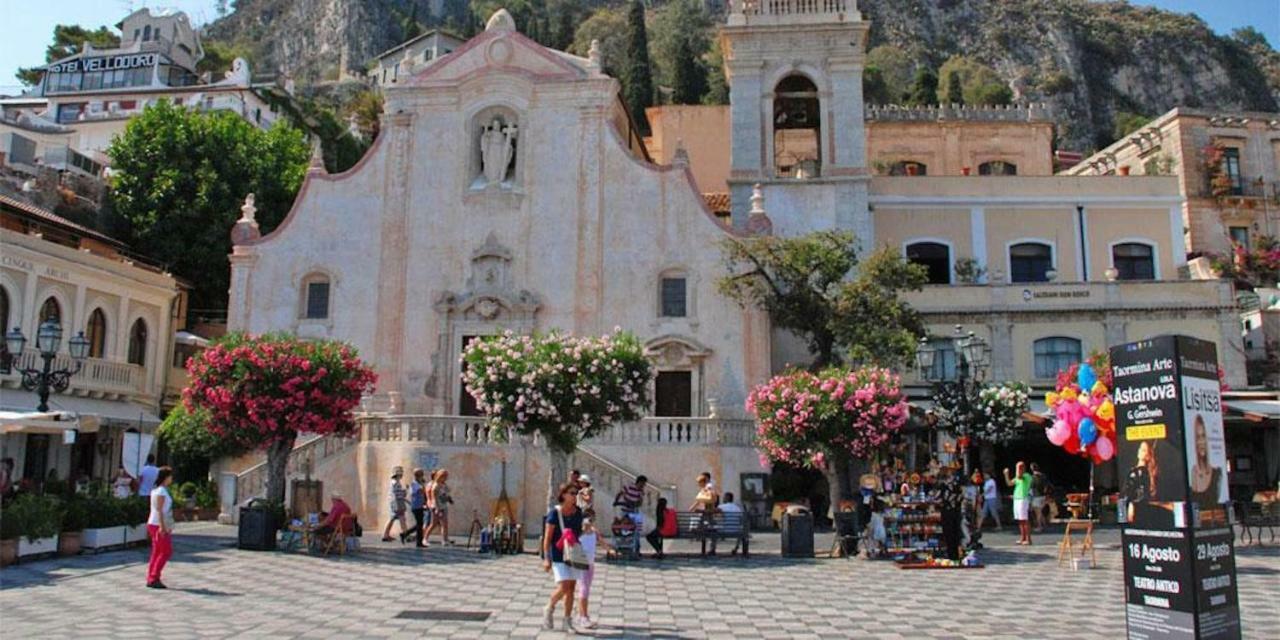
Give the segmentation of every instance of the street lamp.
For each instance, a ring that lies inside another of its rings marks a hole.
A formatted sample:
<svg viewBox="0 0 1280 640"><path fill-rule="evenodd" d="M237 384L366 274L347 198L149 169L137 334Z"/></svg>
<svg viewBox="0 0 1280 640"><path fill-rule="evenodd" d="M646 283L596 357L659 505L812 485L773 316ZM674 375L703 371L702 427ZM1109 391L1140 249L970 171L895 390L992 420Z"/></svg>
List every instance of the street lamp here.
<svg viewBox="0 0 1280 640"><path fill-rule="evenodd" d="M957 422L968 417L980 391L985 374L990 365L990 348L987 341L971 332L965 334L961 325L955 325L953 336L950 338L956 359L955 378L949 380L944 366L937 366L940 349L932 344L927 337L922 337L916 349L916 364L922 379L934 383L934 398L955 398L956 407L950 420L952 429L960 426ZM969 470L969 460L967 454L962 457L966 475Z"/></svg>
<svg viewBox="0 0 1280 640"><path fill-rule="evenodd" d="M22 375L22 388L29 391L36 391L39 397L38 412L48 412L48 398L51 392L64 392L68 386L70 378L81 370L90 346L87 338L80 332L68 342L68 348L74 364L73 368L53 369L53 363L62 339L62 328L56 320L50 318L40 325L36 334L36 347L43 361L42 369L24 367L19 363L16 370ZM5 337L5 342L9 352L16 358L20 358L27 340L19 327L14 327Z"/></svg>

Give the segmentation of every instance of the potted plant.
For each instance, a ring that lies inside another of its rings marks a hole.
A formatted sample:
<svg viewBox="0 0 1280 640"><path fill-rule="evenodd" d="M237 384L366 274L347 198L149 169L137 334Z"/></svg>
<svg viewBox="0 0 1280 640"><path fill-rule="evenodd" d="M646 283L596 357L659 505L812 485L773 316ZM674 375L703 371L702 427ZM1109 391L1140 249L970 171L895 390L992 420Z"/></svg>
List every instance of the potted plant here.
<svg viewBox="0 0 1280 640"><path fill-rule="evenodd" d="M127 528L125 534L125 544L148 540L147 528L144 526L150 514L150 506L148 498L140 496L133 496L122 500L122 509L124 516L124 523Z"/></svg>
<svg viewBox="0 0 1280 640"><path fill-rule="evenodd" d="M58 554L64 556L73 556L79 554L82 546L82 533L84 529L88 511L88 504L89 498L73 495L62 502L62 525L58 540Z"/></svg>
<svg viewBox="0 0 1280 640"><path fill-rule="evenodd" d="M95 495L86 499L85 522L81 537L81 547L91 549L99 549L123 545L125 541L125 521L123 509L123 500L117 499L109 495Z"/></svg>
<svg viewBox="0 0 1280 640"><path fill-rule="evenodd" d="M197 508L197 519L203 521L209 521L216 520L220 512L220 505L218 492L215 482L208 481L197 488L195 494L195 504Z"/></svg>
<svg viewBox="0 0 1280 640"><path fill-rule="evenodd" d="M985 267L980 264L976 259L969 257L956 259L954 267L957 278L961 283L968 284L975 284L979 283L986 272Z"/></svg>
<svg viewBox="0 0 1280 640"><path fill-rule="evenodd" d="M57 551L57 538L61 524L62 514L58 499L51 496L29 494L20 497L14 501L12 509L19 511L22 525L18 542L18 557L40 555Z"/></svg>
<svg viewBox="0 0 1280 640"><path fill-rule="evenodd" d="M24 527L23 512L18 509L14 509L12 503L0 511L0 566L7 566L17 561L18 540Z"/></svg>

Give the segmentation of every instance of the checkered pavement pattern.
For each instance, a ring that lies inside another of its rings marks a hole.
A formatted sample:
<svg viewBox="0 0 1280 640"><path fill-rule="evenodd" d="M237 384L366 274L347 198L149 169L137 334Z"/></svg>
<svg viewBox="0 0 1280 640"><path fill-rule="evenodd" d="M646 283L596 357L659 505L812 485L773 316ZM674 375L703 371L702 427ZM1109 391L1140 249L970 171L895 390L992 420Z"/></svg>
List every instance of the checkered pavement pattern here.
<svg viewBox="0 0 1280 640"><path fill-rule="evenodd" d="M175 557L164 573L168 591L145 589L146 549L136 549L19 564L0 571L0 637L21 638L564 638L564 632L540 630L542 609L552 585L536 555L494 557L457 547L422 549L375 541L370 533L360 553L342 558L237 550L232 527L183 522L175 539ZM1045 534L1030 548L1015 546L1011 535L987 533L986 569L903 571L886 561L781 558L777 534L755 534L752 557L698 557L695 548L677 543L668 559L598 564L591 609L601 628L584 635L606 638L774 638L947 639L1120 638L1124 636L1123 590L1118 531L1097 533L1100 568L1079 572L1057 567L1055 538ZM1237 555L1243 623L1247 638L1280 638L1280 546L1244 548ZM490 614L484 622L398 618L406 610L481 611ZM819 536L818 549L830 539Z"/></svg>

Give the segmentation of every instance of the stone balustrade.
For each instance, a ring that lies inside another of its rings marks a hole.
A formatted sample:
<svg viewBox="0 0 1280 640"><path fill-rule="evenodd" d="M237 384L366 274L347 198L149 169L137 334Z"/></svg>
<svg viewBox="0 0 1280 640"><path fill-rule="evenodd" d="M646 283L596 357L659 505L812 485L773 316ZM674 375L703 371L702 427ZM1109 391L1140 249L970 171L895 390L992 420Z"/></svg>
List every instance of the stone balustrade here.
<svg viewBox="0 0 1280 640"><path fill-rule="evenodd" d="M861 15L857 9L856 0L731 0L732 4L728 19L729 26L739 26L749 24L789 24L843 22L854 22L861 21Z"/></svg>
<svg viewBox="0 0 1280 640"><path fill-rule="evenodd" d="M896 105L865 105L865 121L926 122L951 121L976 122L1048 122L1052 120L1051 109L1047 103L1033 103L1022 105L932 105L907 107Z"/></svg>
<svg viewBox="0 0 1280 640"><path fill-rule="evenodd" d="M590 439L588 443L604 445L660 445L693 446L709 445L752 446L755 425L751 420L708 418L645 418L639 421L618 424ZM363 428L361 438L368 442L426 442L441 446L474 446L507 444L512 441L509 433L491 426L481 417L437 415L366 415L358 419Z"/></svg>
<svg viewBox="0 0 1280 640"><path fill-rule="evenodd" d="M112 361L98 358L87 358L83 361L81 370L71 377L67 393L75 395L90 395L108 397L128 397L146 393L146 370L141 366L129 363ZM14 360L11 372L0 376L0 380L17 386L21 378L18 368L43 369L43 360L39 350L28 348ZM57 354L52 364L53 369L75 369L76 364L69 354Z"/></svg>

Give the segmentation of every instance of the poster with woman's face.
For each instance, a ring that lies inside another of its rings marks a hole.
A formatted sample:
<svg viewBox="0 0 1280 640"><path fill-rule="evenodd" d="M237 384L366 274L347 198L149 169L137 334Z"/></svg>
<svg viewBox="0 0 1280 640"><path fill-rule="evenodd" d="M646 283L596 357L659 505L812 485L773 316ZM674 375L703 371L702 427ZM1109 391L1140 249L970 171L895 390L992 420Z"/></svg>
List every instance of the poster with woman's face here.
<svg viewBox="0 0 1280 640"><path fill-rule="evenodd" d="M1204 507L1220 505L1229 501L1226 463L1227 459L1220 394L1219 380L1199 377L1183 376L1182 388L1185 447L1190 500Z"/></svg>

